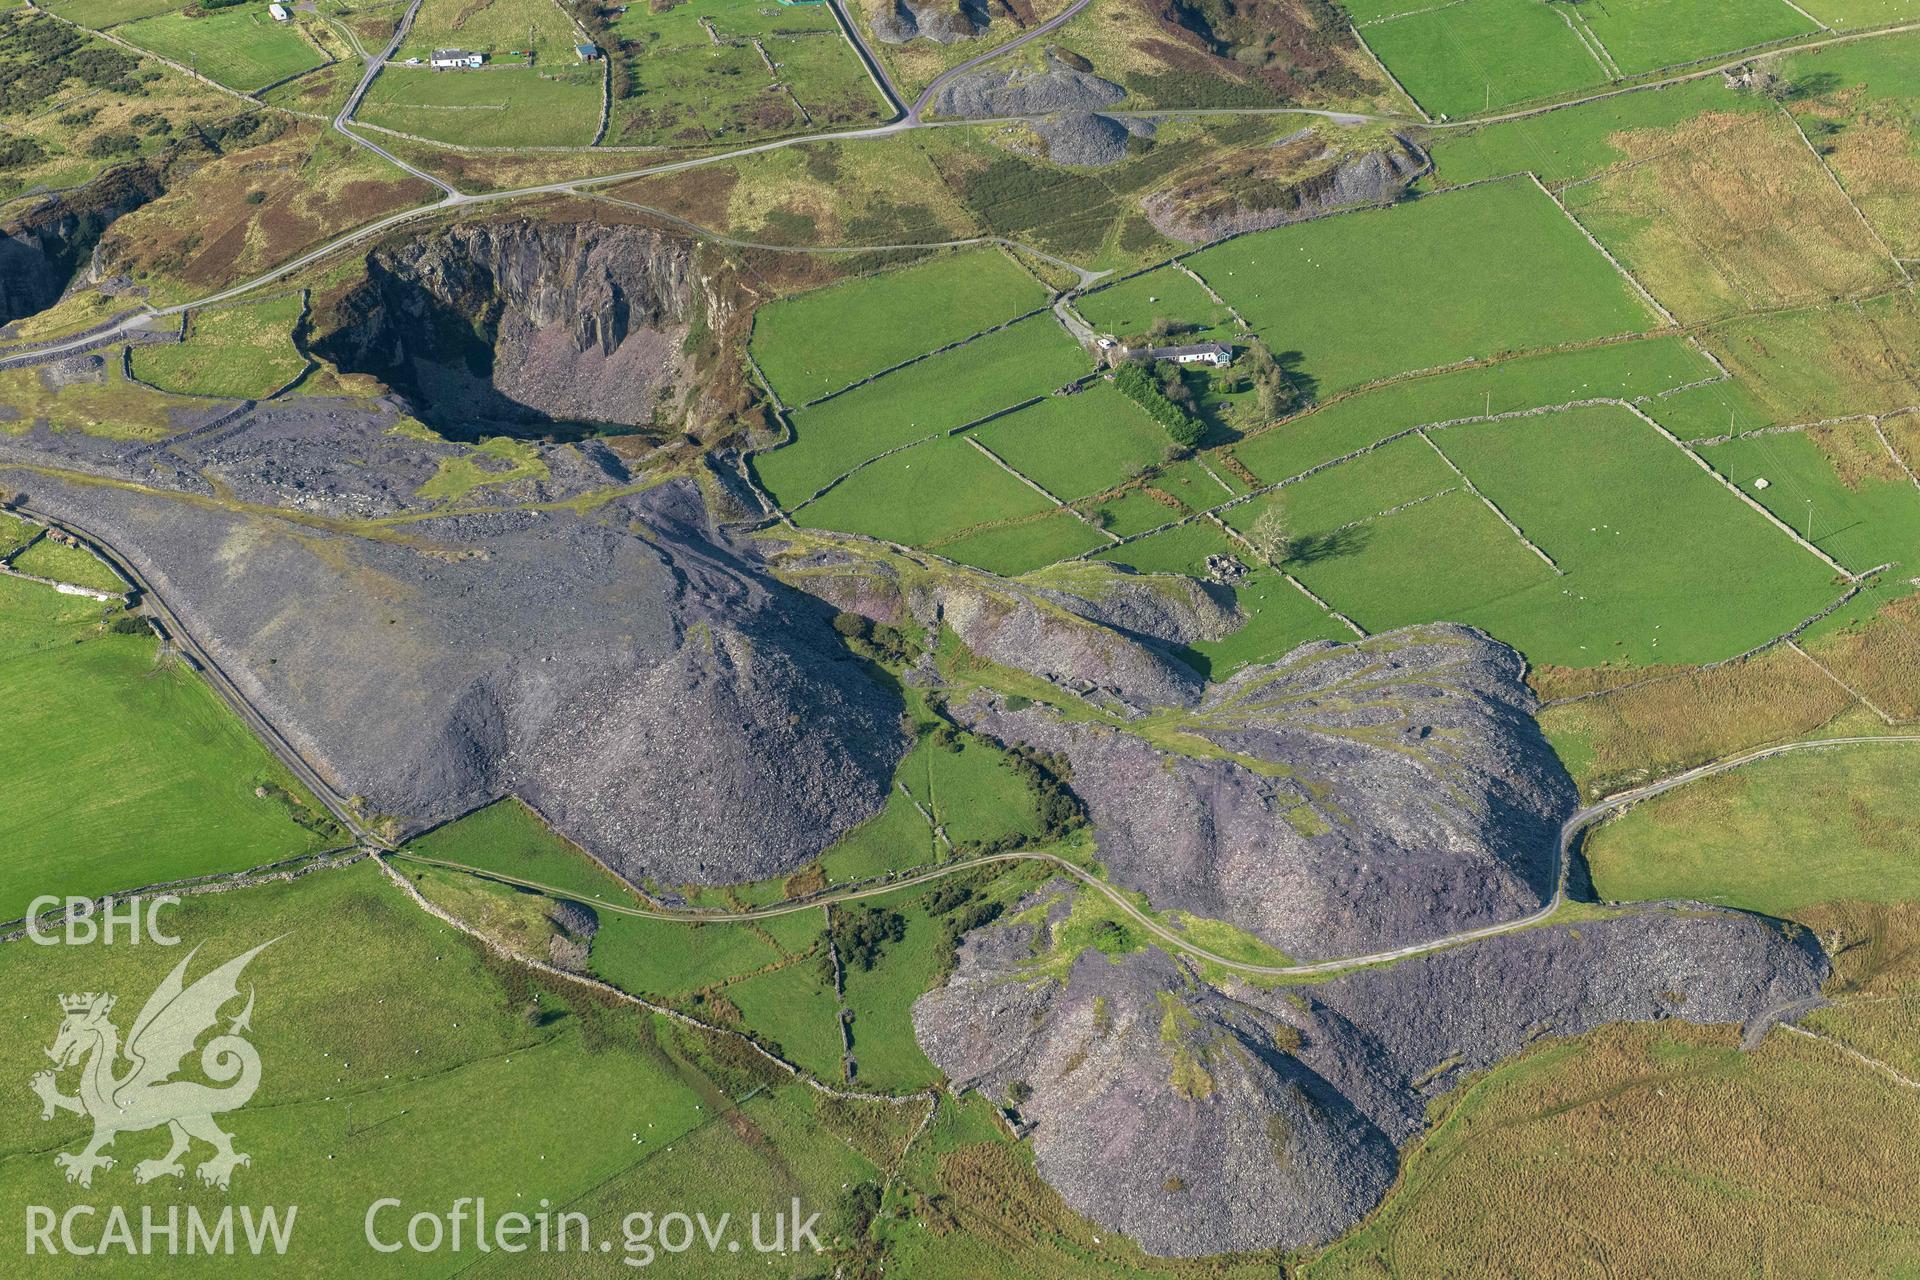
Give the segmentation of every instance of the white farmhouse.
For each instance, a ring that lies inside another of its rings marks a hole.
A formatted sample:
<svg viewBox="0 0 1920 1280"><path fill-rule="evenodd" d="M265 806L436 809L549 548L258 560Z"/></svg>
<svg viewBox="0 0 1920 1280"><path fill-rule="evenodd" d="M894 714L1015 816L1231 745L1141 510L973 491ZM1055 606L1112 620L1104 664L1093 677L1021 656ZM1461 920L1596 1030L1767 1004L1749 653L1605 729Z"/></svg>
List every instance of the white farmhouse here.
<svg viewBox="0 0 1920 1280"><path fill-rule="evenodd" d="M456 49L436 49L431 53L430 64L435 69L477 68L483 65L486 59L485 54Z"/></svg>

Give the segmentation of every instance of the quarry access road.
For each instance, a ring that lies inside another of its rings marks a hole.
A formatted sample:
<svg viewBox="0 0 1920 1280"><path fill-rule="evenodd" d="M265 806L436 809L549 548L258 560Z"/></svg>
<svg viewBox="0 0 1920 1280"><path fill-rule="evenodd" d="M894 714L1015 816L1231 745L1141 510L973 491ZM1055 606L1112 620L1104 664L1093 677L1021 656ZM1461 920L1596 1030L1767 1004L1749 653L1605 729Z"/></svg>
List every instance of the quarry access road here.
<svg viewBox="0 0 1920 1280"><path fill-rule="evenodd" d="M915 100L901 123L908 126L920 125L922 114L945 85L965 74L1056 29L1076 16L1090 4L1092 0L1075 0L1065 10L1008 42L994 47L941 73L932 80Z"/></svg>
<svg viewBox="0 0 1920 1280"><path fill-rule="evenodd" d="M1023 861L1046 863L1099 893L1136 924L1177 951L1232 971L1262 977L1314 977L1418 956L1544 924L1565 904L1567 871L1573 845L1583 831L1604 818L1686 784L1784 754L1807 750L1873 744L1920 744L1920 734L1838 737L1779 744L1729 756L1607 797L1576 811L1562 824L1553 871L1554 890L1543 907L1524 916L1378 952L1301 964L1265 965L1231 959L1195 944L1141 911L1120 890L1084 868L1052 854L1038 851L1018 851L977 857L859 889L744 911L714 912L641 908L607 901L492 870L404 851L392 852L390 857L468 873L631 916L684 923L746 923L893 893L993 864Z"/></svg>

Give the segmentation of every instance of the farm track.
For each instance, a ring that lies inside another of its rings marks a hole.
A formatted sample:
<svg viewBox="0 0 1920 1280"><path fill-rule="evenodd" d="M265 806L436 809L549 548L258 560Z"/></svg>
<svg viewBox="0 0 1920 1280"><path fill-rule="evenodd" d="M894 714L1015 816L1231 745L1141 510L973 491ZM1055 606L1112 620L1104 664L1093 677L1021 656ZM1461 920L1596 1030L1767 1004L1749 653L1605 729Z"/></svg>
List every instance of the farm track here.
<svg viewBox="0 0 1920 1280"><path fill-rule="evenodd" d="M1777 756L1800 751L1874 744L1920 744L1920 734L1838 737L1779 744L1739 753L1606 797L1576 811L1561 826L1553 870L1554 889L1544 906L1523 916L1377 952L1301 964L1264 965L1234 960L1199 946L1140 910L1118 889L1081 866L1050 853L1028 850L971 858L882 883L744 911L720 912L638 907L592 899L593 906L629 916L682 923L746 923L889 894L994 864L1027 861L1047 864L1101 894L1124 915L1176 951L1238 973L1262 977L1312 977L1411 958L1548 923L1567 902L1566 885L1570 854L1582 832L1608 817L1687 784ZM400 850L382 857L450 869L564 898L583 900L582 895L529 879Z"/></svg>
<svg viewBox="0 0 1920 1280"><path fill-rule="evenodd" d="M367 72L341 112L328 123L344 137L446 193L441 200L391 214L348 231L260 275L201 298L163 308L145 307L107 326L9 351L19 361L55 359L119 337L155 319L238 297L280 281L328 257L412 222L457 209L548 195L580 195L586 189L675 173L815 142L884 139L917 128L1032 123L1044 117L1026 116L949 122L924 120L923 111L940 89L957 76L1014 51L1076 16L1092 0L1080 0L1049 21L936 77L900 118L883 125L789 136L708 155L650 165L618 173L569 179L486 193L467 193L401 160L351 129L351 113L400 43L422 0L414 0L387 49L368 63ZM1462 119L1430 123L1409 117L1306 108L1176 108L1113 113L1139 119L1261 115L1301 115L1348 123L1373 122L1451 131L1526 119L1627 94L1655 90L1715 75L1745 63L1744 56L1666 77L1550 103ZM1783 44L1770 53L1788 54L1920 31L1919 21ZM271 107L303 119L313 116ZM234 93L247 102L259 105L257 99ZM872 57L862 40L855 46ZM94 35L105 34L67 22Z"/></svg>

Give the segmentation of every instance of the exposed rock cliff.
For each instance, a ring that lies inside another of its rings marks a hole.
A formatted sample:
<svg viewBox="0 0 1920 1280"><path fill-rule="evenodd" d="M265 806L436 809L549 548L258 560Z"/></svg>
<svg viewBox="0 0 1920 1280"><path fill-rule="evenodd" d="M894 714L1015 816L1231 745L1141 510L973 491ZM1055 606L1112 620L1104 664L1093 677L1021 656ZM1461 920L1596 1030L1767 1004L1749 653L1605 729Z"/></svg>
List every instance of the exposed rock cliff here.
<svg viewBox="0 0 1920 1280"><path fill-rule="evenodd" d="M135 164L118 168L76 191L49 197L0 229L0 326L53 306L86 267L101 236L116 219L157 198L163 191L161 171L156 164Z"/></svg>
<svg viewBox="0 0 1920 1280"><path fill-rule="evenodd" d="M690 325L723 326L725 305L702 286L693 242L646 227L522 220L464 223L383 246L368 256L366 279L321 316L313 348L345 369L374 373L408 398L418 416L449 434L471 434L475 421L533 425L555 422L645 424L674 394L682 372L681 349Z"/></svg>

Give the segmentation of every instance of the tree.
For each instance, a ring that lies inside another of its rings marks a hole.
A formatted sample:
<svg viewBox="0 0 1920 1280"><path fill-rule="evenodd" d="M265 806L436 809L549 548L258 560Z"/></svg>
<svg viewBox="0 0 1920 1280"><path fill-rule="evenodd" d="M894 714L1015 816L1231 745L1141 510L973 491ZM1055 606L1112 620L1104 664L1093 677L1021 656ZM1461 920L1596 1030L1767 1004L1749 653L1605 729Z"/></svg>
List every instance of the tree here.
<svg viewBox="0 0 1920 1280"><path fill-rule="evenodd" d="M1279 363L1263 341L1255 338L1249 345L1242 364L1253 386L1255 412L1262 421L1270 421L1293 407L1294 396L1292 387Z"/></svg>
<svg viewBox="0 0 1920 1280"><path fill-rule="evenodd" d="M1291 553L1293 541L1284 499L1277 493L1270 498L1267 506L1256 519L1247 535L1248 539L1259 552L1271 561L1278 562L1287 559Z"/></svg>

